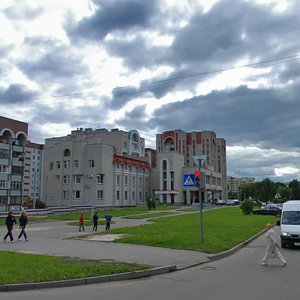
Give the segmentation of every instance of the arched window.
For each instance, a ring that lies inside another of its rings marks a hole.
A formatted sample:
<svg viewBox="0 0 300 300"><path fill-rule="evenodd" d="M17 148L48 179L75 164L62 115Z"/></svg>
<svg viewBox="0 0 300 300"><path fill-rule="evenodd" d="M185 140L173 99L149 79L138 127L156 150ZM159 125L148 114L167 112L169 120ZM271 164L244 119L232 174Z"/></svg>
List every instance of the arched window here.
<svg viewBox="0 0 300 300"><path fill-rule="evenodd" d="M164 147L164 151L175 151L174 142L172 138L168 138L165 140Z"/></svg>
<svg viewBox="0 0 300 300"><path fill-rule="evenodd" d="M64 152L64 157L69 157L71 154L69 149L65 149Z"/></svg>

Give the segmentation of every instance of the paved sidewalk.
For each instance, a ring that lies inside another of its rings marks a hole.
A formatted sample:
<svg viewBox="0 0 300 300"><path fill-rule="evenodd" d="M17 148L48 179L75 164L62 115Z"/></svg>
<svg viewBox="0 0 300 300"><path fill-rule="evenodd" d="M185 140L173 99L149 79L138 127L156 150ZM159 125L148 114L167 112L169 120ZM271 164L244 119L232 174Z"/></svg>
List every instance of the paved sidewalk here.
<svg viewBox="0 0 300 300"><path fill-rule="evenodd" d="M114 243L107 241L100 241L98 236L93 239L83 238L86 233L93 233L91 227L86 227L86 231L79 233L77 226L69 226L64 222L51 221L47 222L35 223L28 225L27 232L30 239L28 242L16 240L19 233L18 225L14 227L14 233L15 243L5 242L0 242L0 250L18 251L32 253L75 257L111 261L130 262L147 264L154 267L176 265L177 269L181 269L209 261L209 259L206 254L194 251L179 250L137 245ZM134 220L118 218L114 218L114 223L111 228L134 226L147 223L147 220ZM5 234L6 228L0 227L1 241ZM82 239L67 239L73 237L80 237L82 234ZM103 231L104 226L102 225L97 227Z"/></svg>

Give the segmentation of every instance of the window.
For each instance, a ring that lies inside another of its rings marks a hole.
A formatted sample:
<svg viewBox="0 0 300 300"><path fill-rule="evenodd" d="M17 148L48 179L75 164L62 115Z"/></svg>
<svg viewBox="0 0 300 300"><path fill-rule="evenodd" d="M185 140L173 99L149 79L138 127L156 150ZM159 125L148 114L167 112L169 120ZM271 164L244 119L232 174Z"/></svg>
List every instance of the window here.
<svg viewBox="0 0 300 300"><path fill-rule="evenodd" d="M120 198L120 193L121 192L117 191L117 200L121 199Z"/></svg>
<svg viewBox="0 0 300 300"><path fill-rule="evenodd" d="M76 199L80 199L80 191L76 190L75 192L74 190L74 198Z"/></svg>
<svg viewBox="0 0 300 300"><path fill-rule="evenodd" d="M65 149L64 152L64 157L68 157L72 154L70 154L70 150L69 149Z"/></svg>
<svg viewBox="0 0 300 300"><path fill-rule="evenodd" d="M22 188L22 183L17 181L11 181L11 189L16 190L18 190Z"/></svg>
<svg viewBox="0 0 300 300"><path fill-rule="evenodd" d="M8 181L4 180L0 180L0 188L3 189L7 189L8 187Z"/></svg>
<svg viewBox="0 0 300 300"><path fill-rule="evenodd" d="M10 170L9 169L7 165L0 165L0 173L6 173Z"/></svg>
<svg viewBox="0 0 300 300"><path fill-rule="evenodd" d="M120 176L118 174L116 178L117 184L118 185L120 185Z"/></svg>
<svg viewBox="0 0 300 300"><path fill-rule="evenodd" d="M61 167L61 162L59 161L57 161L56 164L57 169L60 169Z"/></svg>
<svg viewBox="0 0 300 300"><path fill-rule="evenodd" d="M128 177L126 175L124 178L124 184L127 185L128 185Z"/></svg>
<svg viewBox="0 0 300 300"><path fill-rule="evenodd" d="M132 191L132 200L135 201L135 191Z"/></svg>
<svg viewBox="0 0 300 300"><path fill-rule="evenodd" d="M128 197L128 192L126 191L125 190L124 197L126 201Z"/></svg>
<svg viewBox="0 0 300 300"><path fill-rule="evenodd" d="M49 170L53 170L53 162L50 162L49 165Z"/></svg>
<svg viewBox="0 0 300 300"><path fill-rule="evenodd" d="M95 166L94 160L89 160L89 166L90 168L94 168Z"/></svg>
<svg viewBox="0 0 300 300"><path fill-rule="evenodd" d="M103 174L98 174L97 177L97 183L99 184L103 184L104 176Z"/></svg>
<svg viewBox="0 0 300 300"><path fill-rule="evenodd" d="M64 177L63 175L63 183L66 184L70 184L70 176L69 175L65 175Z"/></svg>
<svg viewBox="0 0 300 300"><path fill-rule="evenodd" d="M97 193L97 198L101 200L103 199L103 190L98 190Z"/></svg>
<svg viewBox="0 0 300 300"><path fill-rule="evenodd" d="M68 200L69 198L69 191L68 190L64 190L63 193L63 198L64 200Z"/></svg>
<svg viewBox="0 0 300 300"><path fill-rule="evenodd" d="M70 161L69 160L65 160L63 163L64 165L64 169L69 169L70 167Z"/></svg>
<svg viewBox="0 0 300 300"><path fill-rule="evenodd" d="M132 187L135 187L135 179L136 178L132 177Z"/></svg>
<svg viewBox="0 0 300 300"><path fill-rule="evenodd" d="M79 175L74 175L74 183L76 184L80 184L81 180L81 176Z"/></svg>
<svg viewBox="0 0 300 300"><path fill-rule="evenodd" d="M79 161L78 160L74 160L74 167L77 168L79 167Z"/></svg>

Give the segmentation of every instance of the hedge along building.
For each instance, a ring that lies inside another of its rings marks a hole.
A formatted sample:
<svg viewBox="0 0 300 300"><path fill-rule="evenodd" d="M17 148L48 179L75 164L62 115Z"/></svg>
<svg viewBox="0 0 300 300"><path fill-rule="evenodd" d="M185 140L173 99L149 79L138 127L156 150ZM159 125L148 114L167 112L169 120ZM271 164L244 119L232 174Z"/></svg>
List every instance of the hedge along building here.
<svg viewBox="0 0 300 300"><path fill-rule="evenodd" d="M198 164L201 160L200 170L205 180L204 184L205 190L205 201L213 201L216 199L227 197L227 175L226 152L226 141L222 138L217 138L216 133L212 131L186 132L179 129L165 132L156 135L156 147L157 155L156 168L151 169L151 191L161 203L190 204L194 202L199 202L200 194L199 190L194 184L194 172L199 169Z"/></svg>
<svg viewBox="0 0 300 300"><path fill-rule="evenodd" d="M136 130L127 132L116 129L109 131L106 129L95 129L97 130L79 128L73 131L68 136L50 138L45 140L44 159L44 200L47 206L85 206L110 207L133 206L141 203L145 203L146 199L149 194L149 170L150 166L148 160L145 156L145 142Z"/></svg>

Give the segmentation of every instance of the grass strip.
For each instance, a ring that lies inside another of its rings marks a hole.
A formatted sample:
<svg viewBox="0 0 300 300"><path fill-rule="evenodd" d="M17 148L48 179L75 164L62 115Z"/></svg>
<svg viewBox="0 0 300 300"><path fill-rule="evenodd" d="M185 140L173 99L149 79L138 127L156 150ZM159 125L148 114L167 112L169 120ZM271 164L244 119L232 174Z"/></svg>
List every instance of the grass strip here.
<svg viewBox="0 0 300 300"><path fill-rule="evenodd" d="M104 262L93 260L83 260L64 257L50 256L31 254L27 254L11 252L4 252L0 251L0 284L10 284L23 283L42 282L72 279L115 274L140 270L144 270L149 268L150 266L130 263Z"/></svg>
<svg viewBox="0 0 300 300"><path fill-rule="evenodd" d="M224 208L206 211L203 212L203 220L204 241L201 243L200 230L200 217L198 213L175 216L163 217L158 219L154 219L154 224L150 224L133 227L114 229L110 230L110 234L127 234L129 235L115 241L116 242L154 246L177 249L181 249L199 251L207 253L218 253L229 249L248 239L265 228L265 223L274 223L278 219L273 216L249 215L243 215L241 209L237 207L233 208Z"/></svg>

